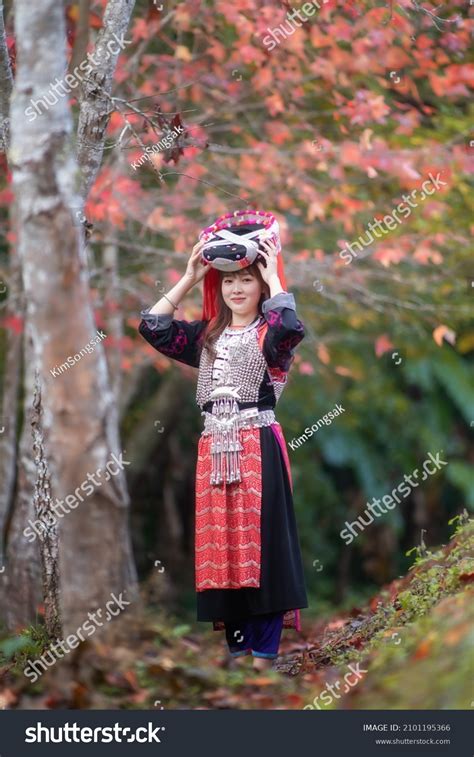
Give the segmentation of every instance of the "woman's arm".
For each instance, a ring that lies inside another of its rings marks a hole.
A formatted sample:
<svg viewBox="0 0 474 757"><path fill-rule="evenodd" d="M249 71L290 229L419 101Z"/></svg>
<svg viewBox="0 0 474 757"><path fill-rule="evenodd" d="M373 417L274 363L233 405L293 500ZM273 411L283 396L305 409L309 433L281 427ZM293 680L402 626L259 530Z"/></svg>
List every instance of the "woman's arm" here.
<svg viewBox="0 0 474 757"><path fill-rule="evenodd" d="M177 309L181 301L188 292L193 288L194 284L185 274L172 289L171 289L149 309L149 313L153 315L173 315L175 309Z"/></svg>
<svg viewBox="0 0 474 757"><path fill-rule="evenodd" d="M195 367L199 366L201 347L200 337L207 323L206 321L196 320L191 322L173 319L171 314L153 314L148 310L143 310L141 314L141 321L138 330L145 340L155 349L164 355L179 362Z"/></svg>
<svg viewBox="0 0 474 757"><path fill-rule="evenodd" d="M178 283L151 308L141 311L141 320L138 331L156 350L173 359L195 367L199 366L199 361L201 345L200 338L207 322L198 320L189 322L182 320L173 319L174 312L187 292L202 279L209 268L201 263L201 253L202 242L198 242L193 249L185 273Z"/></svg>
<svg viewBox="0 0 474 757"><path fill-rule="evenodd" d="M263 353L269 367L275 367L285 372L289 370L294 354L294 348L301 342L305 335L304 324L297 318L295 301L293 293L281 291L264 301L262 305L262 311L268 326L262 349Z"/></svg>
<svg viewBox="0 0 474 757"><path fill-rule="evenodd" d="M173 315L183 298L193 287L197 283L202 279L208 270L208 266L201 261L201 250L204 242L200 240L193 248L185 273L177 284L150 309L149 313L153 315Z"/></svg>
<svg viewBox="0 0 474 757"><path fill-rule="evenodd" d="M268 240L264 240L260 251L265 261L265 265L258 263L263 278L270 288L270 298L264 301L262 305L262 311L267 323L267 328L262 347L263 353L269 367L288 372L294 355L294 348L305 337L304 324L297 318L295 301L293 294L284 291L277 273L277 262L278 252L274 244Z"/></svg>

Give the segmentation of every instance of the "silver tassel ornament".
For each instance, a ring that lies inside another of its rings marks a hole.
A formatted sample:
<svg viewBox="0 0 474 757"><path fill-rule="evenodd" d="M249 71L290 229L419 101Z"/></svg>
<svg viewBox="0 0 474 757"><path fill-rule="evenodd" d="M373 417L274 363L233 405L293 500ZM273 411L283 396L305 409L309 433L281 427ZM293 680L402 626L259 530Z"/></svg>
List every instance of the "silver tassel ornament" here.
<svg viewBox="0 0 474 757"><path fill-rule="evenodd" d="M214 401L212 409L213 427L211 438L211 449L212 467L210 483L214 485L224 483L232 483L241 481L240 462L240 452L243 448L239 438L239 406L234 396L218 396Z"/></svg>

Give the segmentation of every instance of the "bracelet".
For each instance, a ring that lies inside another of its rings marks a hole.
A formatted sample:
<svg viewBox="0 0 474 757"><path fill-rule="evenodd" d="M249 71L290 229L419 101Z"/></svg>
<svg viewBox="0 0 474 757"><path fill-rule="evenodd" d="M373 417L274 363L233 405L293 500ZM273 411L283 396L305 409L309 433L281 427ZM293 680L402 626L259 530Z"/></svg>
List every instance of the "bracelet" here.
<svg viewBox="0 0 474 757"><path fill-rule="evenodd" d="M175 306L167 296L168 295L164 294L163 295L172 306L174 310L178 309L178 306Z"/></svg>

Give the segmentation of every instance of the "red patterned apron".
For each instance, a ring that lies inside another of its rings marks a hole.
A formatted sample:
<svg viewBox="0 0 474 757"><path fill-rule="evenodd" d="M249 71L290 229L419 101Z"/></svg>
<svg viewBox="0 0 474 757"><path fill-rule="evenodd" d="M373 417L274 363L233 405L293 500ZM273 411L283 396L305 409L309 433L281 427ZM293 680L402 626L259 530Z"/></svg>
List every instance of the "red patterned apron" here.
<svg viewBox="0 0 474 757"><path fill-rule="evenodd" d="M196 590L253 587L260 587L260 555L261 551L260 532L262 483L261 468L260 439L258 428L244 428L239 431L242 448L241 455L241 482L229 485L224 482L219 485L210 485L211 454L210 450L211 436L201 436L199 441L196 480L195 565L196 571Z"/></svg>
<svg viewBox="0 0 474 757"><path fill-rule="evenodd" d="M211 589L238 589L246 587L255 588L260 587L261 543L261 516L262 482L260 436L260 428L241 428L239 432L241 445L241 481L237 483L210 485L211 457L211 435L201 435L198 446L198 456L196 474L195 564L195 582L196 592ZM291 471L283 433L279 422L270 426L280 446L292 489ZM284 617L284 627L300 629L300 610L289 610ZM215 621L214 625L215 631L224 628L222 621Z"/></svg>

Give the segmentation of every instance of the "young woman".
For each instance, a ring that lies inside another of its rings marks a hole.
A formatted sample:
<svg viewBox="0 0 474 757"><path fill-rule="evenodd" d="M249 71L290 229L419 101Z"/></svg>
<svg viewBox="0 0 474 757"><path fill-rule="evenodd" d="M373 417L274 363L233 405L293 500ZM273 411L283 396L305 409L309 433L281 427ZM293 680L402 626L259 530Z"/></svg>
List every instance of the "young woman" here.
<svg viewBox="0 0 474 757"><path fill-rule="evenodd" d="M284 273L278 233L269 236L256 211L248 211L238 225L216 222L194 247L183 278L150 309L142 311L139 332L156 350L176 360L199 368L196 399L205 421L199 443L196 477L195 561L198 621L211 621L215 630L224 629L231 656L253 655L254 669L261 669L277 656L283 626L300 630L300 609L308 606L293 504L290 464L282 431L273 411L287 380L295 346L304 338L304 327L296 314L294 296L284 290ZM189 322L173 319L174 311L188 291L204 278L203 318ZM258 223L247 223L249 217Z"/></svg>

